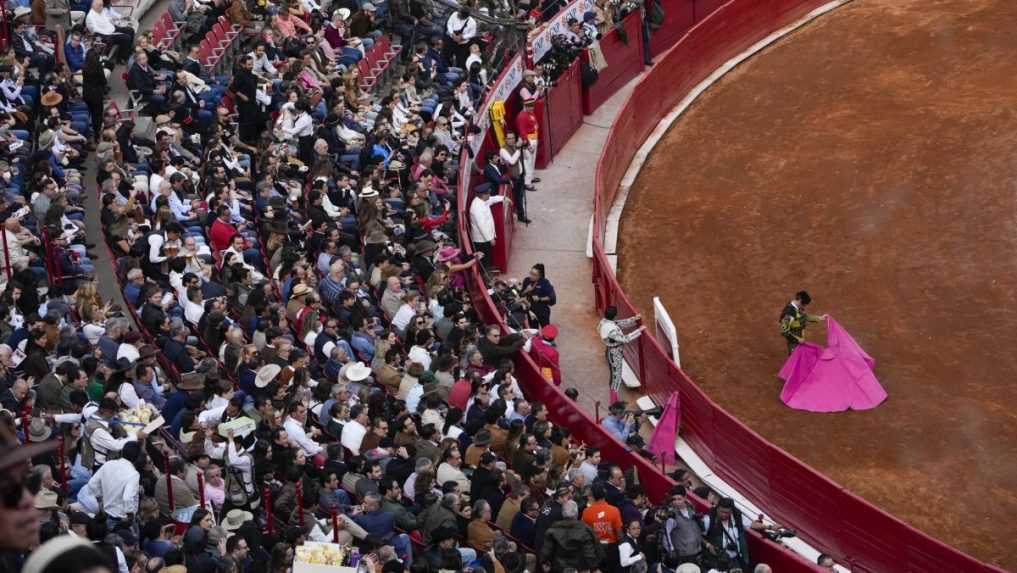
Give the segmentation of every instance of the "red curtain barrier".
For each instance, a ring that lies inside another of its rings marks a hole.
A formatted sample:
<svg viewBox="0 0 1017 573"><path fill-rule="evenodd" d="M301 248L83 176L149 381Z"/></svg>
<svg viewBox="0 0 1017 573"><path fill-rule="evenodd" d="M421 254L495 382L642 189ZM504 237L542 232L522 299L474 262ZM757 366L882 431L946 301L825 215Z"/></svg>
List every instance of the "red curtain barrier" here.
<svg viewBox="0 0 1017 573"><path fill-rule="evenodd" d="M767 441L715 404L670 360L654 337L641 337L625 352L631 366L639 373L645 392L662 402L673 392L680 392L683 408L682 436L715 472L779 521L797 529L801 536L856 571L879 573L908 573L928 571L998 572L1002 570L980 562L920 532L847 491ZM618 306L621 316L630 316L638 312L618 286L602 244L606 214L612 203L620 181L639 147L664 115L713 70L760 39L822 4L827 0L732 0L718 8L718 0L696 0L691 7L691 17L698 23L677 41L630 95L608 137L598 163L594 201L594 286L598 311L611 304ZM689 13L680 5L684 0L666 2L679 12L664 21L679 27L687 25Z"/></svg>
<svg viewBox="0 0 1017 573"><path fill-rule="evenodd" d="M607 65L599 74L597 81L583 91L583 113L589 115L619 89L639 74L643 69L643 49L641 33L641 13L637 10L628 15L623 22L625 39L614 29L600 40L600 47ZM581 57L585 63L589 61L588 52L584 50Z"/></svg>
<svg viewBox="0 0 1017 573"><path fill-rule="evenodd" d="M581 66L578 58L558 79L556 83L547 92L545 114L548 118L546 138L541 137L541 146L545 149L548 164L553 159L582 124L583 120Z"/></svg>

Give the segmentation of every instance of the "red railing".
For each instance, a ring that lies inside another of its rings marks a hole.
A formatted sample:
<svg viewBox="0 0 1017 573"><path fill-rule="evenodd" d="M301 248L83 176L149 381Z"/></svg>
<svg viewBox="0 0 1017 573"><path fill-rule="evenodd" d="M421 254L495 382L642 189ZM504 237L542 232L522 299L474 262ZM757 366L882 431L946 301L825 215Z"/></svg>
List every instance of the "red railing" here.
<svg viewBox="0 0 1017 573"><path fill-rule="evenodd" d="M626 359L640 377L645 391L659 402L676 391L681 393L683 437L711 469L779 521L796 528L801 536L855 571L884 573L929 571L1002 572L934 539L866 502L762 438L712 401L669 358L655 338L643 336L626 349ZM697 9L716 1L668 4L674 9L691 11L690 18L699 23L680 38L641 81L621 109L603 147L596 174L594 202L594 285L598 310L614 304L623 318L639 312L619 286L602 245L606 217L631 159L660 120L697 84L723 63L777 29L794 21L827 0L731 0L704 19ZM675 17L674 22L688 22L689 18Z"/></svg>

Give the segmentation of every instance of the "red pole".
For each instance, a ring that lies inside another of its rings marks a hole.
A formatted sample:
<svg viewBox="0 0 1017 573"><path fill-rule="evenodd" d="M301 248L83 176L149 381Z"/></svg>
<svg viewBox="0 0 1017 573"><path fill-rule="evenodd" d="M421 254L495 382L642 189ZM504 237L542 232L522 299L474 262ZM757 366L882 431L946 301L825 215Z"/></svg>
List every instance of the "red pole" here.
<svg viewBox="0 0 1017 573"><path fill-rule="evenodd" d="M268 535L272 535L274 531L274 517L272 507L271 491L269 486L265 485L263 489L263 497L264 507L266 514L266 531Z"/></svg>
<svg viewBox="0 0 1017 573"><path fill-rule="evenodd" d="M173 488L171 468L171 462L168 456L165 461L165 472L167 479L167 494L169 511L171 516L174 514L175 508L173 492Z"/></svg>
<svg viewBox="0 0 1017 573"><path fill-rule="evenodd" d="M295 492L298 516L298 522L301 527L303 527L304 523L303 494L302 489L302 480L298 479L295 485Z"/></svg>
<svg viewBox="0 0 1017 573"><path fill-rule="evenodd" d="M65 458L65 441L62 435L58 439L58 445L59 467L61 486L61 490L64 495L67 495L68 490L67 476Z"/></svg>
<svg viewBox="0 0 1017 573"><path fill-rule="evenodd" d="M5 263L5 270L8 281L12 277L11 264L5 225L4 223L0 223L0 234L2 234L2 241Z"/></svg>
<svg viewBox="0 0 1017 573"><path fill-rule="evenodd" d="M338 519L337 508L334 503L331 508L331 515L333 531L333 542L339 545L339 534Z"/></svg>
<svg viewBox="0 0 1017 573"><path fill-rule="evenodd" d="M205 501L204 481L203 472L199 471L197 474L198 487L199 491L199 501L201 509L205 509Z"/></svg>

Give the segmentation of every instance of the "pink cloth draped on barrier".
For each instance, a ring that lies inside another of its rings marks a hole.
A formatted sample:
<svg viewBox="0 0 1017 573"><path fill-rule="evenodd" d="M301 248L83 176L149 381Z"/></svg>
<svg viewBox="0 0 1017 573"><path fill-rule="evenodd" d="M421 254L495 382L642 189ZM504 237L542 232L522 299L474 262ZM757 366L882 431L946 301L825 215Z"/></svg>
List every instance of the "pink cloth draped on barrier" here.
<svg viewBox="0 0 1017 573"><path fill-rule="evenodd" d="M827 318L827 347L805 341L799 345L787 360L778 375L785 383L780 396L781 400L791 408L815 412L838 412L850 409L863 410L875 408L887 398L887 394L874 375L873 370L875 362L835 320Z"/></svg>
<svg viewBox="0 0 1017 573"><path fill-rule="evenodd" d="M649 452L654 454L659 462L667 464L674 464L676 460L676 450L675 446L680 424L680 400L678 392L674 392L669 399L657 425L646 448Z"/></svg>

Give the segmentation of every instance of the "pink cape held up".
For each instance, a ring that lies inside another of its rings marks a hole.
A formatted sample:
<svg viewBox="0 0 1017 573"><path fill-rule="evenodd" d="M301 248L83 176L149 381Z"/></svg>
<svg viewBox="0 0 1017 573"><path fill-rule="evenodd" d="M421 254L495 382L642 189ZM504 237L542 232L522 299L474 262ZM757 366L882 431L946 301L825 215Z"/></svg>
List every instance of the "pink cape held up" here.
<svg viewBox="0 0 1017 573"><path fill-rule="evenodd" d="M845 329L831 318L827 318L827 347L805 341L796 347L777 375L786 382L779 397L785 404L794 409L816 412L836 412L848 410L865 410L875 408L887 398L887 394L873 372L875 361L858 344Z"/></svg>

